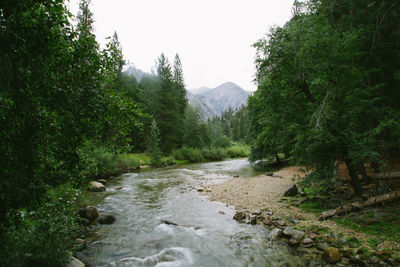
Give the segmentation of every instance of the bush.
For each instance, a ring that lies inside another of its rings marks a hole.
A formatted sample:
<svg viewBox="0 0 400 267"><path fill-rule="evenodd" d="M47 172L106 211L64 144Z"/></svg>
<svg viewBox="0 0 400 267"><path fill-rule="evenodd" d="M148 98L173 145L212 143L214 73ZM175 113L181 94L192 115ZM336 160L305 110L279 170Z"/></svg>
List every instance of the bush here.
<svg viewBox="0 0 400 267"><path fill-rule="evenodd" d="M210 161L217 161L225 159L227 157L227 153L222 149L218 149L214 148L212 149L203 149L202 152L203 158Z"/></svg>
<svg viewBox="0 0 400 267"><path fill-rule="evenodd" d="M170 166L176 164L175 160L173 156L165 158L162 159L162 164L168 166Z"/></svg>
<svg viewBox="0 0 400 267"><path fill-rule="evenodd" d="M115 159L117 163L117 172L120 173L128 172L128 171L139 168L140 166L140 160L128 154L121 154L117 156L116 155Z"/></svg>
<svg viewBox="0 0 400 267"><path fill-rule="evenodd" d="M174 151L173 154L174 158L175 158L179 160L187 160L192 163L196 162L200 162L204 160L203 157L203 156L200 150L193 148L184 147Z"/></svg>
<svg viewBox="0 0 400 267"><path fill-rule="evenodd" d="M10 225L2 237L0 252L0 266L58 266L68 262L70 256L68 251L72 249L76 238L81 229L79 225L75 212L76 208L76 199L78 195L78 191L74 189L69 185L64 185L55 190L48 191L42 205L34 210L19 210L8 215Z"/></svg>
<svg viewBox="0 0 400 267"><path fill-rule="evenodd" d="M244 145L236 145L234 146L233 146L226 148L225 149L226 154L231 158L248 157L250 153L250 150L248 146Z"/></svg>

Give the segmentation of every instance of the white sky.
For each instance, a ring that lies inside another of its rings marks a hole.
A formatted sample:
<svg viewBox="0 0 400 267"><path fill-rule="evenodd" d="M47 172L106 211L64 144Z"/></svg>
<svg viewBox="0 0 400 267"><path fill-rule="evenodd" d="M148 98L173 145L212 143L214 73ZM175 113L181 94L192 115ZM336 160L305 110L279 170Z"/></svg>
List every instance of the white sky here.
<svg viewBox="0 0 400 267"><path fill-rule="evenodd" d="M91 9L94 14L97 39L101 44L105 44L105 37L111 36L116 29L120 41L125 59L133 62L136 67L148 72L155 65L155 61L162 52L167 56L172 64L175 53L178 53L182 61L185 80L188 89L194 89L203 86L213 88L227 81L232 81L248 91L254 91L256 88L253 81L255 71L254 62L255 50L251 45L266 34L272 26L283 25L290 17L293 0L140 0L92 0ZM70 11L76 16L79 0L70 0Z"/></svg>

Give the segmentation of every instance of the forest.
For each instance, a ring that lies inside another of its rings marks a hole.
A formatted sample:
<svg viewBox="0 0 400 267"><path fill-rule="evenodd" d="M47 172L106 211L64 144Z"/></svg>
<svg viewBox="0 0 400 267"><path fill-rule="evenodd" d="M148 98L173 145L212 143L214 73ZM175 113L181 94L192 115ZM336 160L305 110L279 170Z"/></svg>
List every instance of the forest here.
<svg viewBox="0 0 400 267"><path fill-rule="evenodd" d="M0 209L0 237L1 241L0 263L11 266L32 265L57 265L68 259L68 249L72 249L75 237L83 230L76 219L74 211L89 180L122 173L140 166L140 157L135 157L130 153L148 153L145 164L161 165L209 160L219 160L230 157L248 156L248 147L238 144L245 136L244 131L238 132L240 115L233 115L233 111L227 112L223 119L216 118L208 122L204 120L198 107L188 106L181 62L177 53L172 64L162 53L157 60L156 73L147 75L138 83L133 76L128 75L122 71L124 62L121 46L116 32L109 38L105 47L101 48L94 33L94 19L87 0L81 0L77 17L70 14L64 1L6 1L0 3L1 46L0 135L0 198L2 202Z"/></svg>
<svg viewBox="0 0 400 267"><path fill-rule="evenodd" d="M400 145L400 93L399 88L400 76L400 58L399 3L395 1L312 1L295 1L292 18L282 27L273 27L268 35L254 44L257 51L255 63L257 68L256 77L258 89L249 100L248 107L252 123L251 130L255 140L252 146L251 159L255 160L283 154L296 163L315 167L319 175L327 179L333 178L336 161L344 161L350 174L352 185L357 194L362 195L362 185L357 175L365 175L364 163L370 163L382 171L390 171L390 162L399 157Z"/></svg>
<svg viewBox="0 0 400 267"><path fill-rule="evenodd" d="M76 245L75 239L85 230L77 218L76 211L91 179L117 175L147 165L158 167L175 164L222 160L249 156L250 161L287 159L291 164L311 166L320 180L334 180L337 161L345 162L356 195L361 196L369 180L365 169L366 163L382 172L392 170L394 161L400 158L400 5L398 1L315 0L295 1L291 19L282 26L272 27L265 37L254 43L257 89L249 98L248 103L237 110L227 110L220 116L205 120L199 107L188 104L182 63L177 53L172 62L162 53L158 58L154 73L144 75L140 81L123 71L124 60L117 32L112 33L105 47L101 47L95 37L93 14L89 8L90 0L80 0L78 16L73 17L63 0L3 0L0 4L0 197L0 263L5 266L57 266L67 262Z"/></svg>

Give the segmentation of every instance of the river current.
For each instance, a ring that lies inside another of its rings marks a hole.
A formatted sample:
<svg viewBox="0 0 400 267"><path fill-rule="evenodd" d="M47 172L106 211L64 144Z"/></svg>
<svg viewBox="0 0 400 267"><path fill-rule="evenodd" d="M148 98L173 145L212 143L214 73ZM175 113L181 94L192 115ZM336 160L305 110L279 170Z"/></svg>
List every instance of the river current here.
<svg viewBox="0 0 400 267"><path fill-rule="evenodd" d="M218 162L182 165L171 167L145 170L137 173L128 173L116 178L108 185L106 193L91 193L89 197L96 205L100 213L110 213L116 217L116 221L110 225L94 225L92 230L96 233L88 242L88 247L77 256L90 266L252 266L294 266L295 258L291 256L288 249L285 245L268 241L266 237L269 231L260 225L241 224L232 219L234 212L233 207L228 207L222 203L208 201L207 197L197 191L202 184L219 183L232 178L236 173L241 177L250 177L256 175L245 158ZM118 191L114 188L118 186L123 186Z"/></svg>

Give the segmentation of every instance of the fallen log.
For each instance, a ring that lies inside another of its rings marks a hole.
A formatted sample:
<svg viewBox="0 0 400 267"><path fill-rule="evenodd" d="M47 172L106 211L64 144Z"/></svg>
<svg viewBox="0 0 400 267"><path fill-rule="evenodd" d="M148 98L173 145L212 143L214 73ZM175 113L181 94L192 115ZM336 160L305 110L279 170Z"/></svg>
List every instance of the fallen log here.
<svg viewBox="0 0 400 267"><path fill-rule="evenodd" d="M369 206L398 198L400 198L400 190L397 190L392 192L372 197L362 202L354 202L346 205L340 206L334 209L329 210L322 212L318 219L321 220L325 220L326 218L333 217L333 216L351 212Z"/></svg>
<svg viewBox="0 0 400 267"><path fill-rule="evenodd" d="M399 179L400 177L400 171L395 171L391 172L385 172L369 174L369 177L372 179L377 180L394 179Z"/></svg>

